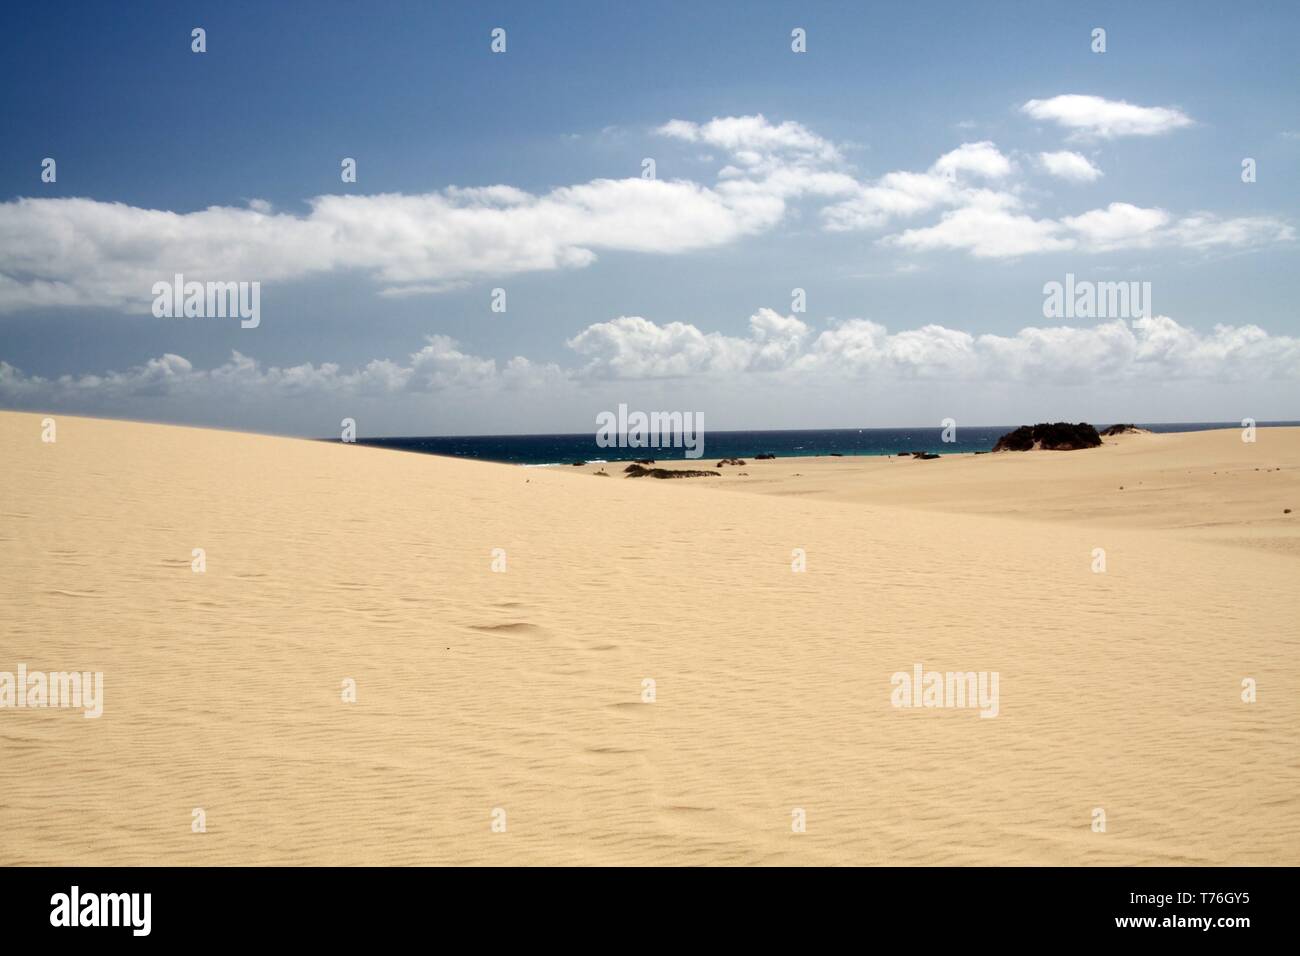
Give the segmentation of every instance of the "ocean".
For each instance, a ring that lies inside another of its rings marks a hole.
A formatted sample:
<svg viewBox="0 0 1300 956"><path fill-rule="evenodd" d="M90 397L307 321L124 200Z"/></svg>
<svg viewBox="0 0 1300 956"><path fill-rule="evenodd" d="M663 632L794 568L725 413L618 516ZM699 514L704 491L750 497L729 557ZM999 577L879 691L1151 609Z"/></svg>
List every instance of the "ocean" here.
<svg viewBox="0 0 1300 956"><path fill-rule="evenodd" d="M955 442L944 443L942 427L731 431L704 430L703 456L693 460L702 463L730 457L750 459L763 452L781 457L842 456L880 456L914 451L944 454L990 451L998 438L1016 426L958 426ZM686 460L685 448L639 448L599 447L594 431L576 434L358 438L358 444L413 452L527 465L552 465L651 458L659 461ZM1212 423L1137 423L1154 432L1180 432L1240 427L1240 422ZM1259 422L1259 426L1296 425L1300 422Z"/></svg>

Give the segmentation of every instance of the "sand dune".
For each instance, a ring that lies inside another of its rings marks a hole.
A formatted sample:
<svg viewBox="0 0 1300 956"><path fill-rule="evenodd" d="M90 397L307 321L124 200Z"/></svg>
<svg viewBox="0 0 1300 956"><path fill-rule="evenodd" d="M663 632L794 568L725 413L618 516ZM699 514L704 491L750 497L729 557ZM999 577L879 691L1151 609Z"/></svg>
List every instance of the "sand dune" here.
<svg viewBox="0 0 1300 956"><path fill-rule="evenodd" d="M59 417L57 443L42 443L39 416L0 412L5 461L0 476L0 670L103 671L103 717L56 709L0 709L0 864L372 863L1300 864L1300 651L1295 512L1300 505L1300 429L1263 429L1252 446L1232 432L1123 436L1095 450L918 461L840 459L749 463L750 476L680 481L593 479L581 469L531 469L217 431ZM891 674L925 668L1000 673L999 713L891 706ZM1242 703L1242 679L1258 681L1258 702ZM191 570L192 548L206 550L206 573ZM207 833L192 833L193 809L205 810ZM806 552L807 572L792 573L792 550ZM1106 833L1092 832L1094 808L1106 811ZM1106 573L1091 570L1096 547L1106 549ZM340 699L344 680L356 680L357 702ZM505 809L506 833L493 832L493 808ZM794 810L806 813L806 833L791 832ZM492 571L494 548L505 549L506 571Z"/></svg>
<svg viewBox="0 0 1300 956"><path fill-rule="evenodd" d="M1139 433L1105 438L1103 447L1080 454L1042 451L991 455L957 454L929 462L897 457L788 458L765 461L747 460L744 467L721 467L721 479L699 483L712 488L866 504L1113 527L1178 530L1210 539L1278 550L1300 557L1300 521L1285 513L1287 507L1300 512L1300 428L1270 428L1257 431L1255 443L1243 443L1239 429L1164 434ZM603 467L612 474L621 474L621 464L586 466L585 473ZM701 459L711 469L716 461Z"/></svg>

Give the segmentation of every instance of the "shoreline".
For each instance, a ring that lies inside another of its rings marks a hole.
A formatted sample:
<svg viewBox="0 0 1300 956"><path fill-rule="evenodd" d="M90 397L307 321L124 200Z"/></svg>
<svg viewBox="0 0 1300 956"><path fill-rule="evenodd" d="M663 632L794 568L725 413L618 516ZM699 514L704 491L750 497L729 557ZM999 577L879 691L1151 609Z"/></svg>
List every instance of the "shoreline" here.
<svg viewBox="0 0 1300 956"><path fill-rule="evenodd" d="M648 458L659 464L681 463L703 468L712 460L739 458L749 460L760 454L773 453L779 458L845 457L850 458L898 457L905 445L907 454L919 452L947 457L991 452L999 439L1019 426L964 426L958 430L958 443L942 441L942 427L907 428L746 430L710 431L704 437L705 453L696 459L684 456L681 446L598 449L591 444L593 433L574 433L488 436L362 437L356 443L372 447L457 458L468 458L531 466L565 467L580 462L587 464L628 464ZM1234 422L1217 423L1147 423L1137 426L1160 435L1241 428ZM797 440L813 443L835 436L842 438L870 435L880 444L867 448L848 443L821 445L808 452L803 445L784 447L779 442ZM569 443L564 455L553 449L544 456L532 455L531 460L518 460L531 446L544 441ZM1299 422L1262 422L1257 428L1300 427ZM962 436L972 433L981 436L974 440ZM316 439L329 442L337 439Z"/></svg>

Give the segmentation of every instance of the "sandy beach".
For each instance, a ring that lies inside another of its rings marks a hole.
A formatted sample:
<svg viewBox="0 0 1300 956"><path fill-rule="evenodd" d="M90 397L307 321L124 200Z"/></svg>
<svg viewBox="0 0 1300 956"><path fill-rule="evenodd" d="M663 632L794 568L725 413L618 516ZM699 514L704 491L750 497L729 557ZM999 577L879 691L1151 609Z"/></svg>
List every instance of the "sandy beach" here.
<svg viewBox="0 0 1300 956"><path fill-rule="evenodd" d="M252 434L57 416L57 442L42 442L41 415L1 412L0 670L103 672L102 716L55 708L0 709L0 864L1300 864L1300 428L1262 428L1251 444L1236 430L1112 437L1096 450L943 457L782 459L721 468L723 477L671 481L591 477L595 467L526 468ZM969 707L895 707L891 679L922 668L999 674L996 718Z"/></svg>

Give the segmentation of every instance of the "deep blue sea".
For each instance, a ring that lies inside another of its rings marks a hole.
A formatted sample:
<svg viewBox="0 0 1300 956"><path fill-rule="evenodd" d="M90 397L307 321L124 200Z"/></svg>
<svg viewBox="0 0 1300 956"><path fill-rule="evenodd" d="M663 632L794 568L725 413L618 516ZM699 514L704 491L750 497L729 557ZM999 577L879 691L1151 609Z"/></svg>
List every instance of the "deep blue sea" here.
<svg viewBox="0 0 1300 956"><path fill-rule="evenodd" d="M882 428L750 431L704 431L703 456L695 460L702 463L730 457L749 459L763 452L785 457L840 455L849 456L877 456L917 451L945 454L989 451L999 437L1017 426L957 427L955 443L942 442L943 428ZM685 448L599 448L594 431L576 434L492 436L357 438L358 444L423 453L529 465L564 464L649 458L661 461L686 459ZM1240 421L1219 423L1137 423L1154 432L1181 432L1240 427ZM1296 425L1300 422L1259 422L1259 426Z"/></svg>

